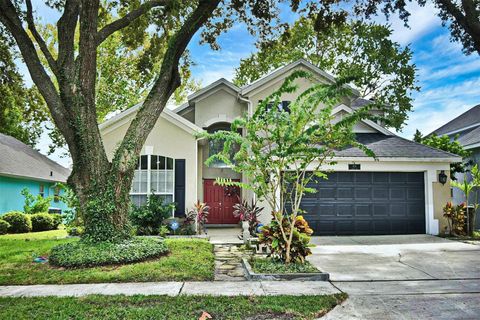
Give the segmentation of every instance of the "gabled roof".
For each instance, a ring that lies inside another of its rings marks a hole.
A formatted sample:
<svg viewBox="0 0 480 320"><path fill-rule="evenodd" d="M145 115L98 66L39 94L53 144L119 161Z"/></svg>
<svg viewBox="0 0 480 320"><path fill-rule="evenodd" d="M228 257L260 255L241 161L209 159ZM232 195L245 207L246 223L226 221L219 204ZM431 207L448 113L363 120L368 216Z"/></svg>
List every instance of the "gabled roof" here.
<svg viewBox="0 0 480 320"><path fill-rule="evenodd" d="M172 111L166 108L165 107L160 116L170 122L181 128L189 133L194 134L204 130L193 123L189 121ZM132 115L137 112L139 108L143 105L143 102L125 110L109 119L99 125L100 130L104 132L110 128L114 128L128 122L129 120L128 116Z"/></svg>
<svg viewBox="0 0 480 320"><path fill-rule="evenodd" d="M40 180L56 182L65 182L70 174L70 170L55 162L26 144L10 136L0 133L0 175L13 176L13 177L28 178L35 180Z"/></svg>
<svg viewBox="0 0 480 320"><path fill-rule="evenodd" d="M447 123L434 131L430 134L443 135L449 135L457 133L467 129L477 127L475 126L480 126L480 104L470 109Z"/></svg>
<svg viewBox="0 0 480 320"><path fill-rule="evenodd" d="M468 149L476 147L480 147L480 126L478 126L478 127L474 129L466 134L459 137L457 141L463 146L467 149Z"/></svg>
<svg viewBox="0 0 480 320"><path fill-rule="evenodd" d="M188 96L188 101L191 101L197 99L211 90L223 85L234 91L236 93L240 92L240 88L236 86L236 85L229 81L224 78L220 78L220 79L201 89L195 92Z"/></svg>
<svg viewBox="0 0 480 320"><path fill-rule="evenodd" d="M333 83L336 81L335 77L328 73L322 70L308 61L304 59L300 59L296 61L279 68L245 86L242 87L240 92L242 95L246 95L252 91L274 79L279 76L286 73L295 68L301 65L314 74L318 75L323 78L327 80L328 82ZM358 91L350 87L354 93L358 95Z"/></svg>
<svg viewBox="0 0 480 320"><path fill-rule="evenodd" d="M393 133L387 129L371 120L367 119L363 119L360 121L369 126L377 131L386 135L394 135L394 133ZM353 109L343 104L340 105L335 107L332 111L332 115L334 115L339 112L344 111L351 114L355 111Z"/></svg>
<svg viewBox="0 0 480 320"><path fill-rule="evenodd" d="M356 140L367 147L368 149L372 150L377 158L395 158L400 161L400 159L411 160L424 160L444 162L459 162L463 159L457 155L434 148L411 141L395 135L385 135L381 133L358 133L356 136ZM336 157L345 158L349 158L366 157L365 152L355 147L350 147L343 150L336 152Z"/></svg>

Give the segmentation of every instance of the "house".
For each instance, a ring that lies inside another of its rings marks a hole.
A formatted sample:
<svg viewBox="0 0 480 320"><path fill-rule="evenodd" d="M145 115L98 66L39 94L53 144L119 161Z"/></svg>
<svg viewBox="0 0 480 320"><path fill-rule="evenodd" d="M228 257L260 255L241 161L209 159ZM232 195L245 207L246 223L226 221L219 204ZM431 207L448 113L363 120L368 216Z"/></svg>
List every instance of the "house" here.
<svg viewBox="0 0 480 320"><path fill-rule="evenodd" d="M355 125L356 138L376 153L378 161L366 156L362 151L352 148L339 152L328 180L319 182L318 193L304 197L302 206L307 212L305 216L317 235L386 234L404 234L419 233L438 234L446 224L442 216L442 207L450 198L450 183L441 184L438 179L440 174L448 173L450 163L460 160L458 156L413 142L397 136L378 123L365 119ZM168 201L177 203L175 215L182 216L198 199L207 203L211 208L208 223L216 225L230 225L239 222L232 215L232 207L237 201L237 193L248 200L255 197L251 192L223 188L213 183L219 177L241 180L246 179L221 163L215 163L208 167L204 164L205 160L221 146L197 137L197 132L229 129L232 121L246 112L253 113L258 103L280 87L286 77L296 70L306 70L314 76L314 80L296 79L299 89L296 93L285 94L282 98L287 103L315 82L331 83L336 79L305 60L299 60L276 70L252 83L241 88L224 79L220 79L189 96L187 102L173 110L165 109L148 138L142 151L131 189L132 200L137 204L143 203L152 192ZM107 154L111 158L140 105L137 105L115 116L101 124L100 128ZM343 113L352 111L369 101L360 98L354 89L352 95L346 98L332 111L339 116ZM264 223L269 221L270 215L267 208L261 218Z"/></svg>
<svg viewBox="0 0 480 320"><path fill-rule="evenodd" d="M69 169L65 168L22 142L10 136L0 133L0 215L13 210L23 211L25 199L21 192L23 188L28 188L30 193L34 195L41 195L44 197L53 196L51 204L50 210L56 212L67 209L67 207L58 197L62 191L56 184L59 182L65 183L70 173Z"/></svg>
<svg viewBox="0 0 480 320"><path fill-rule="evenodd" d="M429 135L433 134L440 136L447 135L452 140L456 138L459 143L467 150L471 152L470 160L472 161L472 164L478 164L480 167L480 104L473 107L434 131ZM459 190L454 187L452 191L453 197L453 203L458 204L466 201L464 194ZM463 181L464 177L464 173L457 173L455 178L459 181ZM477 219L477 228L480 228L480 219ZM470 177L467 172L467 178L470 179ZM478 191L478 195L480 198L480 191Z"/></svg>

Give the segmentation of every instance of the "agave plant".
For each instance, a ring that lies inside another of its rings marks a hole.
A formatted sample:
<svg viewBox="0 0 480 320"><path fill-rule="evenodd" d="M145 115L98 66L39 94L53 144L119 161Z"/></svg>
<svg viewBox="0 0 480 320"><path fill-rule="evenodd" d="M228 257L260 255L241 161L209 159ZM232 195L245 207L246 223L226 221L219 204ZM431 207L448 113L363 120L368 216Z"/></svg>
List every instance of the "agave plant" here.
<svg viewBox="0 0 480 320"><path fill-rule="evenodd" d="M195 223L195 233L200 234L202 230L206 233L207 233L206 225L207 219L209 212L210 207L205 203L201 202L198 200L194 205L192 209L187 213L186 220L190 222Z"/></svg>
<svg viewBox="0 0 480 320"><path fill-rule="evenodd" d="M261 207L258 207L256 202L252 201L250 205L247 200L243 200L233 206L234 209L233 214L234 216L239 218L241 221L245 221L249 223L249 231L252 236L256 236L256 231L259 224L258 218L261 212L265 208Z"/></svg>

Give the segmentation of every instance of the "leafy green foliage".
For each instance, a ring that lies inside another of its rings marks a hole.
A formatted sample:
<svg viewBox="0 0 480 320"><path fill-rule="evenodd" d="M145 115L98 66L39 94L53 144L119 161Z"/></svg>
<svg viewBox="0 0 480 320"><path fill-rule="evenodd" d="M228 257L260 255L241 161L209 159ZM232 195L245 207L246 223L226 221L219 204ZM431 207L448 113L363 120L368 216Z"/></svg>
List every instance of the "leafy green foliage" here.
<svg viewBox="0 0 480 320"><path fill-rule="evenodd" d="M342 293L333 295L276 296L236 296L232 297L222 296L196 296L182 295L171 297L165 295L159 296L124 296L120 295L112 296L102 296L70 297L0 298L0 318L8 320L12 314L19 319L34 319L39 320L62 319L95 319L114 320L118 319L131 320L150 320L155 317L163 319L189 320L200 318L205 310L215 319L229 320L264 319L313 320L326 313L347 298L347 294Z"/></svg>
<svg viewBox="0 0 480 320"><path fill-rule="evenodd" d="M0 235L3 235L7 233L9 228L10 228L10 224L6 221L2 219L0 219Z"/></svg>
<svg viewBox="0 0 480 320"><path fill-rule="evenodd" d="M208 220L208 216L210 207L205 203L198 201L194 205L192 209L188 211L185 221L186 224L192 224L196 227L195 233L201 235L202 231L206 232L206 224Z"/></svg>
<svg viewBox="0 0 480 320"><path fill-rule="evenodd" d="M51 214L45 213L35 213L37 214L32 214L30 217L32 225L32 231L35 232L43 231L54 230L58 228L58 225L54 217L55 216Z"/></svg>
<svg viewBox="0 0 480 320"><path fill-rule="evenodd" d="M476 190L480 190L480 171L477 164L471 168L471 178L469 178L467 174L464 174L463 180L462 182L452 181L451 184L454 187L462 191L465 197L466 201L466 205L473 207L468 209L467 220L467 232L469 236L473 236L473 233L475 229L476 212L480 205L478 197L478 192L474 192L474 199L471 198L471 193Z"/></svg>
<svg viewBox="0 0 480 320"><path fill-rule="evenodd" d="M259 243L267 245L270 250L270 255L275 259L279 259L284 262L287 261L287 253L289 254L291 262L296 263L305 263L305 257L311 254L311 251L309 247L310 237L313 233L313 231L309 226L305 219L301 216L291 217L281 216L277 213L277 217L272 220L269 225L263 226L259 235ZM283 234L292 234L292 237L289 245ZM292 229L291 219L295 219L294 222ZM278 221L281 220L281 226Z"/></svg>
<svg viewBox="0 0 480 320"><path fill-rule="evenodd" d="M25 199L24 208L24 213L29 214L43 213L48 211L50 204L53 199L53 196L45 197L39 194L35 196L30 193L28 188L21 189L21 195L23 195Z"/></svg>
<svg viewBox="0 0 480 320"><path fill-rule="evenodd" d="M254 273L273 274L296 273L312 273L319 272L319 270L307 261L304 263L291 263L287 265L280 260L269 258L263 258L255 257L250 260Z"/></svg>
<svg viewBox="0 0 480 320"><path fill-rule="evenodd" d="M290 252L294 233L298 231L294 225L301 210L300 204L304 194L317 191L306 186L314 179L327 177L321 169L334 163L333 158L337 150L352 146L358 147L369 156L375 156L370 150L356 141L352 128L360 119L369 117L369 106L361 108L353 113L343 115L341 119L336 119L332 113L333 107L339 104L341 99L350 95L350 90L341 83L333 85L315 84L297 97L289 106L289 110L275 107L281 105L283 95L294 93L297 89L296 80L300 78L310 78L310 74L298 70L290 75L278 90L261 102L251 116L247 115L234 121L230 131L221 130L200 135L211 139L224 141L224 147L222 151L209 157L206 162L207 165L217 160L224 161L232 170L243 174L247 183L238 182L227 179L217 179L217 184L240 187L254 191L258 198L265 201L269 206L276 224L272 226L275 230L276 235L280 236L285 247L281 249L283 253L278 255L288 264L291 259ZM231 153L235 146L236 151L232 160Z"/></svg>
<svg viewBox="0 0 480 320"><path fill-rule="evenodd" d="M33 147L38 141L42 132L42 123L50 117L45 104L36 87L28 88L25 85L23 79L16 66L15 61L17 54L14 48L13 42L0 30L0 128L0 133L9 135Z"/></svg>
<svg viewBox="0 0 480 320"><path fill-rule="evenodd" d="M130 210L129 219L135 228L138 235L157 235L164 220L172 216L172 213L175 208L175 204L164 204L162 198L154 195L151 195L145 204L138 207L133 205Z"/></svg>
<svg viewBox="0 0 480 320"><path fill-rule="evenodd" d="M50 263L54 266L70 268L89 267L105 265L112 265L138 262L153 258L159 257L167 253L168 249L164 241L156 238L143 238L140 237L115 243L101 242L100 243L80 242L69 243L56 246L52 248L49 258Z"/></svg>
<svg viewBox="0 0 480 320"><path fill-rule="evenodd" d="M30 232L32 229L32 223L30 217L30 216L18 211L12 211L3 215L2 218L5 221L10 224L10 226L8 230L9 233L23 233Z"/></svg>
<svg viewBox="0 0 480 320"><path fill-rule="evenodd" d="M252 82L275 69L302 58L307 60L323 70L335 75L340 80L352 80L355 87L359 89L361 97L375 100L380 105L391 106L384 108L387 113L386 121L390 125L399 129L403 125L408 113L413 108L411 93L420 90L415 81L416 73L415 65L411 62L412 53L409 47L403 48L397 43L389 39L393 31L388 27L373 23L357 22L343 23L321 31L316 31L313 19L306 17L302 17L284 31L282 35L274 40L256 44L261 49L249 57L241 60L240 66L236 69L235 84L244 85Z"/></svg>
<svg viewBox="0 0 480 320"><path fill-rule="evenodd" d="M454 205L450 202L446 202L448 203L443 207L443 216L447 219L448 223L448 231L450 235L458 236L462 236L466 234L466 218L465 220L466 206L464 202L458 205Z"/></svg>
<svg viewBox="0 0 480 320"><path fill-rule="evenodd" d="M81 226L67 226L67 228L66 229L69 236L79 236L83 235L84 231L84 228Z"/></svg>
<svg viewBox="0 0 480 320"><path fill-rule="evenodd" d="M422 136L421 131L417 130L414 136L414 141L431 147L455 154L461 157L465 161L450 164L450 176L452 180L456 180L455 176L457 172L458 173L464 173L467 167L471 163L466 159L472 154L467 150L465 150L461 144L457 141L458 137L457 135L452 141L447 135L439 136L434 134L424 137Z"/></svg>

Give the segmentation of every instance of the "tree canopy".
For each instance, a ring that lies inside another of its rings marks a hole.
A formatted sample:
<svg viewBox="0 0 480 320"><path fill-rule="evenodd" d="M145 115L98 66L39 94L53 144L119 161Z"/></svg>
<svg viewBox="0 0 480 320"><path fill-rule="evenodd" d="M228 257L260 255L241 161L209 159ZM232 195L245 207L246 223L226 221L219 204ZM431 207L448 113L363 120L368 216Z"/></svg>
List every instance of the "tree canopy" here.
<svg viewBox="0 0 480 320"><path fill-rule="evenodd" d="M411 14L408 7L409 3L416 3L421 6L425 6L429 2L425 0L356 0L349 6L341 5L345 0L326 0L306 6L314 13L311 16L315 18L315 27L317 31L328 29L333 25L343 23L351 16L368 19L379 14L383 14L388 18L393 14L397 14L407 25ZM438 10L438 14L444 26L449 28L452 40L461 43L465 54L470 54L474 52L480 53L480 4L478 0L464 0L460 1L450 0L432 0L432 2Z"/></svg>
<svg viewBox="0 0 480 320"><path fill-rule="evenodd" d="M277 68L301 58L306 59L323 70L332 73L340 80L352 80L353 84L360 90L360 96L375 100L379 104L389 105L387 109L389 124L397 128L401 127L412 107L411 92L419 89L415 82L416 70L415 66L411 61L412 53L408 47L404 48L390 39L391 31L388 27L372 23L352 22L333 26L327 30L315 31L313 19L302 17L292 25L277 39L258 43L259 51L246 58L241 60L240 67L236 69L235 84L243 85L255 80Z"/></svg>
<svg viewBox="0 0 480 320"><path fill-rule="evenodd" d="M35 87L29 88L25 86L23 78L15 64L15 57L17 56L12 40L0 33L0 132L9 135L33 147L35 146L39 139L43 129L43 122L48 119L48 111L42 97Z"/></svg>
<svg viewBox="0 0 480 320"><path fill-rule="evenodd" d="M450 175L452 180L456 180L456 173L465 173L466 167L471 164L468 159L471 154L468 150L465 150L461 144L457 140L458 136L454 137L453 140L447 135L439 136L435 134L432 134L424 137L419 130L416 130L413 140L416 142L435 148L458 155L463 158L463 162L453 163L450 166Z"/></svg>

